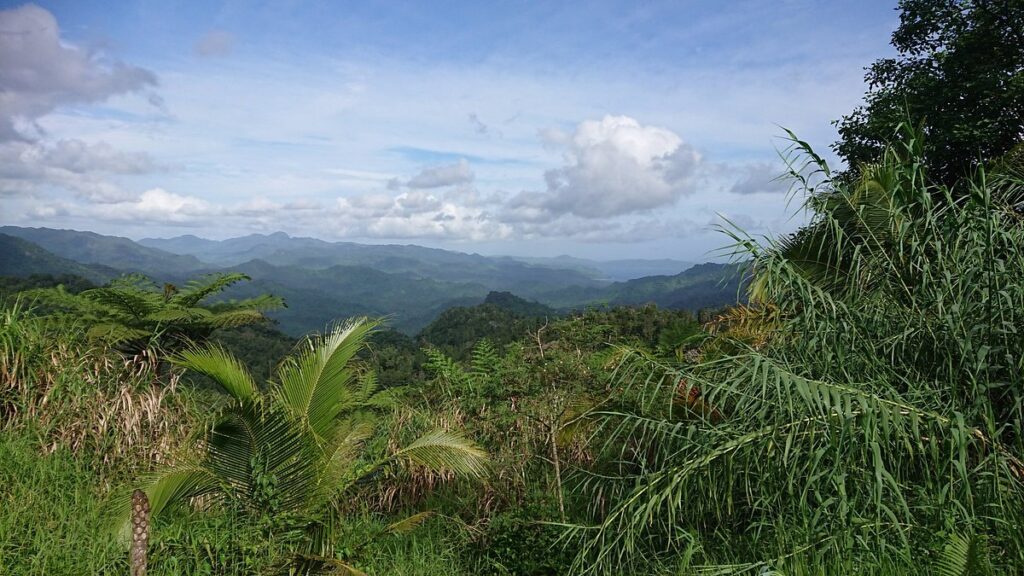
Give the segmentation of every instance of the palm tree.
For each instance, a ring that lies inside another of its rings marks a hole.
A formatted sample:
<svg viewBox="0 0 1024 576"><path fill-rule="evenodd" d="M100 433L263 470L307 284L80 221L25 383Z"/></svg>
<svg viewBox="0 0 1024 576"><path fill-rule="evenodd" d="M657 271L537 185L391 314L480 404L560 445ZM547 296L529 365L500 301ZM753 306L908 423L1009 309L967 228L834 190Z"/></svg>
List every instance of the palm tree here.
<svg viewBox="0 0 1024 576"><path fill-rule="evenodd" d="M486 454L481 449L456 432L434 429L406 446L375 460L362 450L363 443L374 434L376 421L372 409L389 404L388 392L378 392L373 374L362 370L352 360L378 322L356 319L340 325L323 336L307 340L300 350L280 364L276 380L261 391L244 367L220 347L192 348L175 356L175 364L210 377L227 397L227 403L207 436L203 453L197 460L163 471L145 486L155 518L174 505L183 505L203 496L247 513L275 518L280 529L304 534L295 558L304 572L323 565L345 567L334 555L334 541L342 521L343 498L357 482L389 466L418 466L479 478L485 471Z"/></svg>

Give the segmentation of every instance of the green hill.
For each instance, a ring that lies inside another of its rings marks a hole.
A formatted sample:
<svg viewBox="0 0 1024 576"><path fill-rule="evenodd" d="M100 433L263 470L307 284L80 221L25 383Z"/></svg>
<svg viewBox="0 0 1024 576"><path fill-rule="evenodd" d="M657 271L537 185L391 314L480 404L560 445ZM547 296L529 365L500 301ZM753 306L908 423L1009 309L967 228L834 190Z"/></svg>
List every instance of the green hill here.
<svg viewBox="0 0 1024 576"><path fill-rule="evenodd" d="M501 346L520 339L528 332L543 324L547 318L555 318L555 310L541 304L525 300L507 292L490 292L483 303L473 306L460 306L447 309L421 331L418 338L422 343L439 348L454 359L465 359L479 340L486 338L494 344Z"/></svg>
<svg viewBox="0 0 1024 576"><path fill-rule="evenodd" d="M0 233L20 238L33 243L57 256L83 264L97 264L125 272L139 272L159 278L165 278L169 276L186 276L204 267L203 263L194 257L179 255L140 245L127 238L101 235L91 232L42 228L26 228L10 226L0 227Z"/></svg>
<svg viewBox="0 0 1024 576"><path fill-rule="evenodd" d="M598 305L640 305L652 303L664 308L681 309L695 311L705 308L716 308L737 303L742 300L743 264L728 264L706 263L694 266L678 274L670 276L652 276L616 283L600 288L575 287L542 295L539 300L556 308L574 308Z"/></svg>
<svg viewBox="0 0 1024 576"><path fill-rule="evenodd" d="M27 277L35 275L51 275L56 276L71 275L80 277L94 283L103 283L119 275L118 271L98 265L85 265L56 255L31 242L12 236L0 233L0 276Z"/></svg>

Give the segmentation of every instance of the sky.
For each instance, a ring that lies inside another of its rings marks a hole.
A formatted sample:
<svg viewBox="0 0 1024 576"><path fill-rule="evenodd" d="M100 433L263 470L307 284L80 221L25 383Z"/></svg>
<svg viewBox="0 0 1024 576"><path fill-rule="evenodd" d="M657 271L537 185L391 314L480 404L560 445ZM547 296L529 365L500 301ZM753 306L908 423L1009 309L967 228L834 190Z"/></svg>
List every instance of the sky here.
<svg viewBox="0 0 1024 576"><path fill-rule="evenodd" d="M754 236L786 234L803 223L799 199L783 179L784 129L792 130L837 166L828 146L838 138L832 123L863 101L865 66L894 52L887 42L899 20L894 1L791 0L637 2L390 2L149 0L12 3L0 0L0 224L68 228L136 238L193 235L215 239L277 231L332 240L425 245L486 254L712 260L732 241L719 227L733 225Z"/></svg>

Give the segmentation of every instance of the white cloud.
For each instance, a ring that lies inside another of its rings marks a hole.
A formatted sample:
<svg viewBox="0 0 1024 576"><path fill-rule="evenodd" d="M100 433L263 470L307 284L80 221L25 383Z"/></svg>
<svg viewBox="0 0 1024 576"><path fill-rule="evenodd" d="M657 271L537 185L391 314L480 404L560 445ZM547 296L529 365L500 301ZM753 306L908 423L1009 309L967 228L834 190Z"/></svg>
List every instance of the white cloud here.
<svg viewBox="0 0 1024 576"><path fill-rule="evenodd" d="M142 90L157 83L156 76L148 70L118 62L104 62L95 55L61 41L59 29L55 18L49 11L34 5L27 5L0 12L0 87L0 141L25 139L26 135L17 128L26 121L30 126L39 118L61 105L102 101L114 95Z"/></svg>
<svg viewBox="0 0 1024 576"><path fill-rule="evenodd" d="M570 214L586 218L606 218L642 212L672 205L682 196L693 191L692 180L701 161L698 152L668 128L641 125L637 120L627 116L606 116L600 120L590 120L580 123L571 138L565 139L565 166L545 172L547 188L545 193L523 192L510 202L513 217L537 220ZM546 143L558 142L560 135L555 132L547 132L543 134Z"/></svg>
<svg viewBox="0 0 1024 576"><path fill-rule="evenodd" d="M430 167L424 169L407 182L406 186L410 188L426 189L471 183L476 176L465 159L461 159L453 164Z"/></svg>
<svg viewBox="0 0 1024 576"><path fill-rule="evenodd" d="M98 209L106 218L125 221L134 221L203 224L208 217L215 216L219 210L208 202L197 197L180 195L158 188L144 191L138 198L128 201L109 204Z"/></svg>

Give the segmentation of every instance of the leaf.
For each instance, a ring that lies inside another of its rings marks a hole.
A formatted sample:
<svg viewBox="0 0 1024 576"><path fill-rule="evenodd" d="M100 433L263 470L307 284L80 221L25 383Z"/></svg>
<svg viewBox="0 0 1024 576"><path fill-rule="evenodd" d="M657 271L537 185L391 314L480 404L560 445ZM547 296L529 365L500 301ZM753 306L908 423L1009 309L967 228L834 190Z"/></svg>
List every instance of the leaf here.
<svg viewBox="0 0 1024 576"><path fill-rule="evenodd" d="M469 477L483 477L486 471L487 452L458 433L437 429L428 432L409 445L397 451L391 458L408 461L435 471L447 471Z"/></svg>
<svg viewBox="0 0 1024 576"><path fill-rule="evenodd" d="M199 373L208 376L225 392L238 401L249 401L254 399L258 393L257 387L248 371L243 364L219 345L214 345L204 348L195 348L184 351L170 358L171 362L179 366Z"/></svg>

